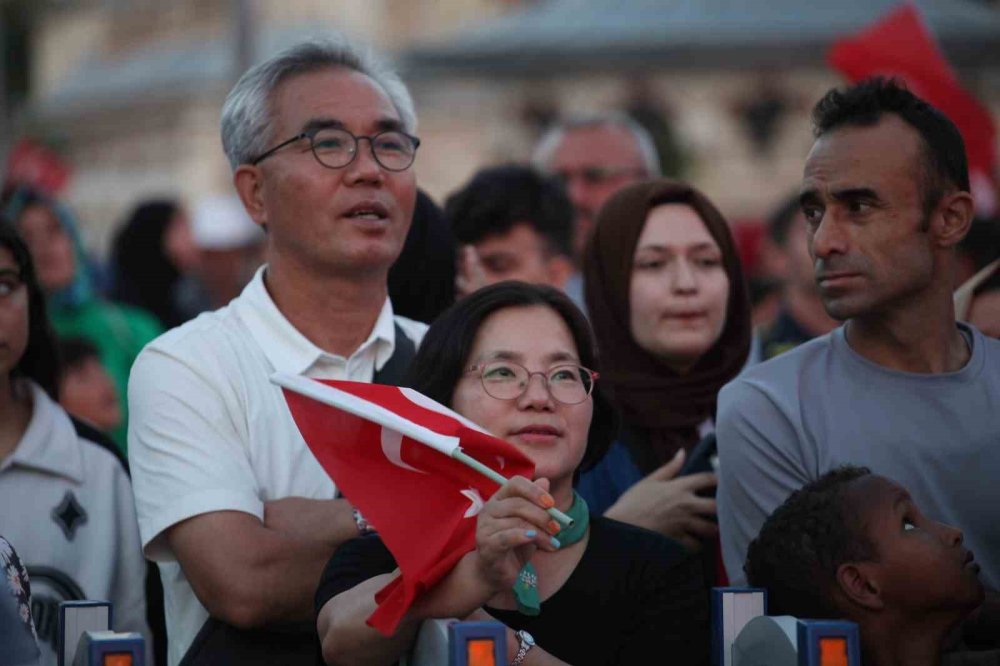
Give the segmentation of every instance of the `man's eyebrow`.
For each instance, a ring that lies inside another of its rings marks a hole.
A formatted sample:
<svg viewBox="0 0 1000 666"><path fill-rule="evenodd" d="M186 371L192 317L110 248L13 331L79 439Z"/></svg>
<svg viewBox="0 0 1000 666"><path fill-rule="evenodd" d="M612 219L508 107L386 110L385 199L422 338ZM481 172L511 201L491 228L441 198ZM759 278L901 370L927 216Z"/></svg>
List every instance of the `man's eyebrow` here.
<svg viewBox="0 0 1000 666"><path fill-rule="evenodd" d="M309 120L303 127L303 133L307 133L324 129L347 129L343 121L330 117L317 117ZM403 131L403 124L400 120L388 117L384 117L377 120L374 124L377 133L387 131Z"/></svg>
<svg viewBox="0 0 1000 666"><path fill-rule="evenodd" d="M0 268L0 277L11 276L20 279L21 273L19 270L11 268Z"/></svg>
<svg viewBox="0 0 1000 666"><path fill-rule="evenodd" d="M818 191L812 188L808 188L801 191L799 195L799 203L801 207L815 202L819 199Z"/></svg>
<svg viewBox="0 0 1000 666"><path fill-rule="evenodd" d="M846 201L854 201L863 199L879 201L880 197L874 189L865 187L854 187L834 191L830 194L835 200L843 202Z"/></svg>
<svg viewBox="0 0 1000 666"><path fill-rule="evenodd" d="M307 133L324 129L345 129L343 122L334 118L325 117L311 118L303 127L303 133Z"/></svg>
<svg viewBox="0 0 1000 666"><path fill-rule="evenodd" d="M898 488L893 491L893 501L892 506L895 511L900 505L911 502L911 498L908 492L902 489Z"/></svg>

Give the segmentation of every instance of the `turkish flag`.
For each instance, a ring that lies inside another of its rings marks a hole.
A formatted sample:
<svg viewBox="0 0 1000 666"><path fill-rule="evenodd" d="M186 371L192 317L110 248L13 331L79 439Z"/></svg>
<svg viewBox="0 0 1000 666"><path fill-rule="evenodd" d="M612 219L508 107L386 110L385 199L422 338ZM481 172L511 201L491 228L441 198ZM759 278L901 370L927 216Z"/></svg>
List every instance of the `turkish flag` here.
<svg viewBox="0 0 1000 666"><path fill-rule="evenodd" d="M43 145L27 139L21 139L12 148L7 160L6 169L6 184L30 186L49 196L55 197L64 189L72 174L70 167L54 152Z"/></svg>
<svg viewBox="0 0 1000 666"><path fill-rule="evenodd" d="M905 3L857 35L843 38L835 42L828 54L828 62L853 82L875 76L894 76L903 79L911 91L937 108L952 120L961 132L965 144L973 192L981 212L991 214L997 207L995 174L996 160L996 131L990 112L961 86L957 76L942 54L914 5Z"/></svg>
<svg viewBox="0 0 1000 666"><path fill-rule="evenodd" d="M485 502L499 488L498 484L450 456L456 448L508 478L517 475L533 479L534 463L509 443L489 434L469 420L412 389L358 382L315 380L293 375L274 375L272 381L282 386L291 414L309 448L343 494L375 528L399 565L401 575L375 595L378 607L366 622L387 636L392 634L414 601L446 575L475 544L476 517Z"/></svg>

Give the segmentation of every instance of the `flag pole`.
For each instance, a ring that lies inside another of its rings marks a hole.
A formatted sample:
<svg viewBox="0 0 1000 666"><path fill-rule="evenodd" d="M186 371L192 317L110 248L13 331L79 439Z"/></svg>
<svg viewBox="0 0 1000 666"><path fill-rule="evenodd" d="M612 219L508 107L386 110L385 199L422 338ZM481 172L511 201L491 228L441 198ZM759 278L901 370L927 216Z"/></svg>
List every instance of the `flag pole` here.
<svg viewBox="0 0 1000 666"><path fill-rule="evenodd" d="M509 479L462 451L460 447L456 447L452 453L452 457L501 485L507 483ZM571 527L575 521L565 513L553 507L546 510L549 514L566 528Z"/></svg>

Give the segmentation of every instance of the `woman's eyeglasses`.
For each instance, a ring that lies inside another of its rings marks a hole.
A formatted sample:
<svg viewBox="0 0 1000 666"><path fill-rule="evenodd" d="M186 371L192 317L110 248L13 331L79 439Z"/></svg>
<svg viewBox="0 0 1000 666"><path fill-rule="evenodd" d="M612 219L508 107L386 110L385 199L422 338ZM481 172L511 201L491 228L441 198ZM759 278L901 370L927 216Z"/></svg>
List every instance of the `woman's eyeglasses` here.
<svg viewBox="0 0 1000 666"><path fill-rule="evenodd" d="M531 372L520 364L510 361L494 361L468 367L466 373L478 372L485 391L491 397L502 400L511 400L519 398L527 391L532 376L539 374L553 399L564 404L578 404L584 402L591 394L599 374L587 368L574 364L564 364L555 366L543 372L539 371Z"/></svg>

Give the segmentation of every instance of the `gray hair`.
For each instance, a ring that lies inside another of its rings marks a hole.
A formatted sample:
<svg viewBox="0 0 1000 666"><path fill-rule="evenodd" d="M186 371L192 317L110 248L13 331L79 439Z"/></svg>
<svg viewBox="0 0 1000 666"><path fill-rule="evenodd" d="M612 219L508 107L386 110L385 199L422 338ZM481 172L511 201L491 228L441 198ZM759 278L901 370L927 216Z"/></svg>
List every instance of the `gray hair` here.
<svg viewBox="0 0 1000 666"><path fill-rule="evenodd" d="M367 48L361 49L341 38L336 41L328 40L312 40L298 44L247 70L229 93L223 106L221 117L221 132L223 148L233 170L242 164L248 163L267 150L272 140L269 129L271 118L270 104L272 95L281 83L290 77L330 67L343 67L366 75L382 88L394 106L406 131L412 133L416 130L416 118L413 101L405 85L397 74Z"/></svg>
<svg viewBox="0 0 1000 666"><path fill-rule="evenodd" d="M547 129L537 145L532 158L533 165L547 171L549 162L565 135L569 132L581 129L607 126L619 128L630 134L635 142L648 176L652 177L661 175L661 166L657 150L651 135L645 128L626 114L619 112L607 112L598 114L575 116L559 122Z"/></svg>

